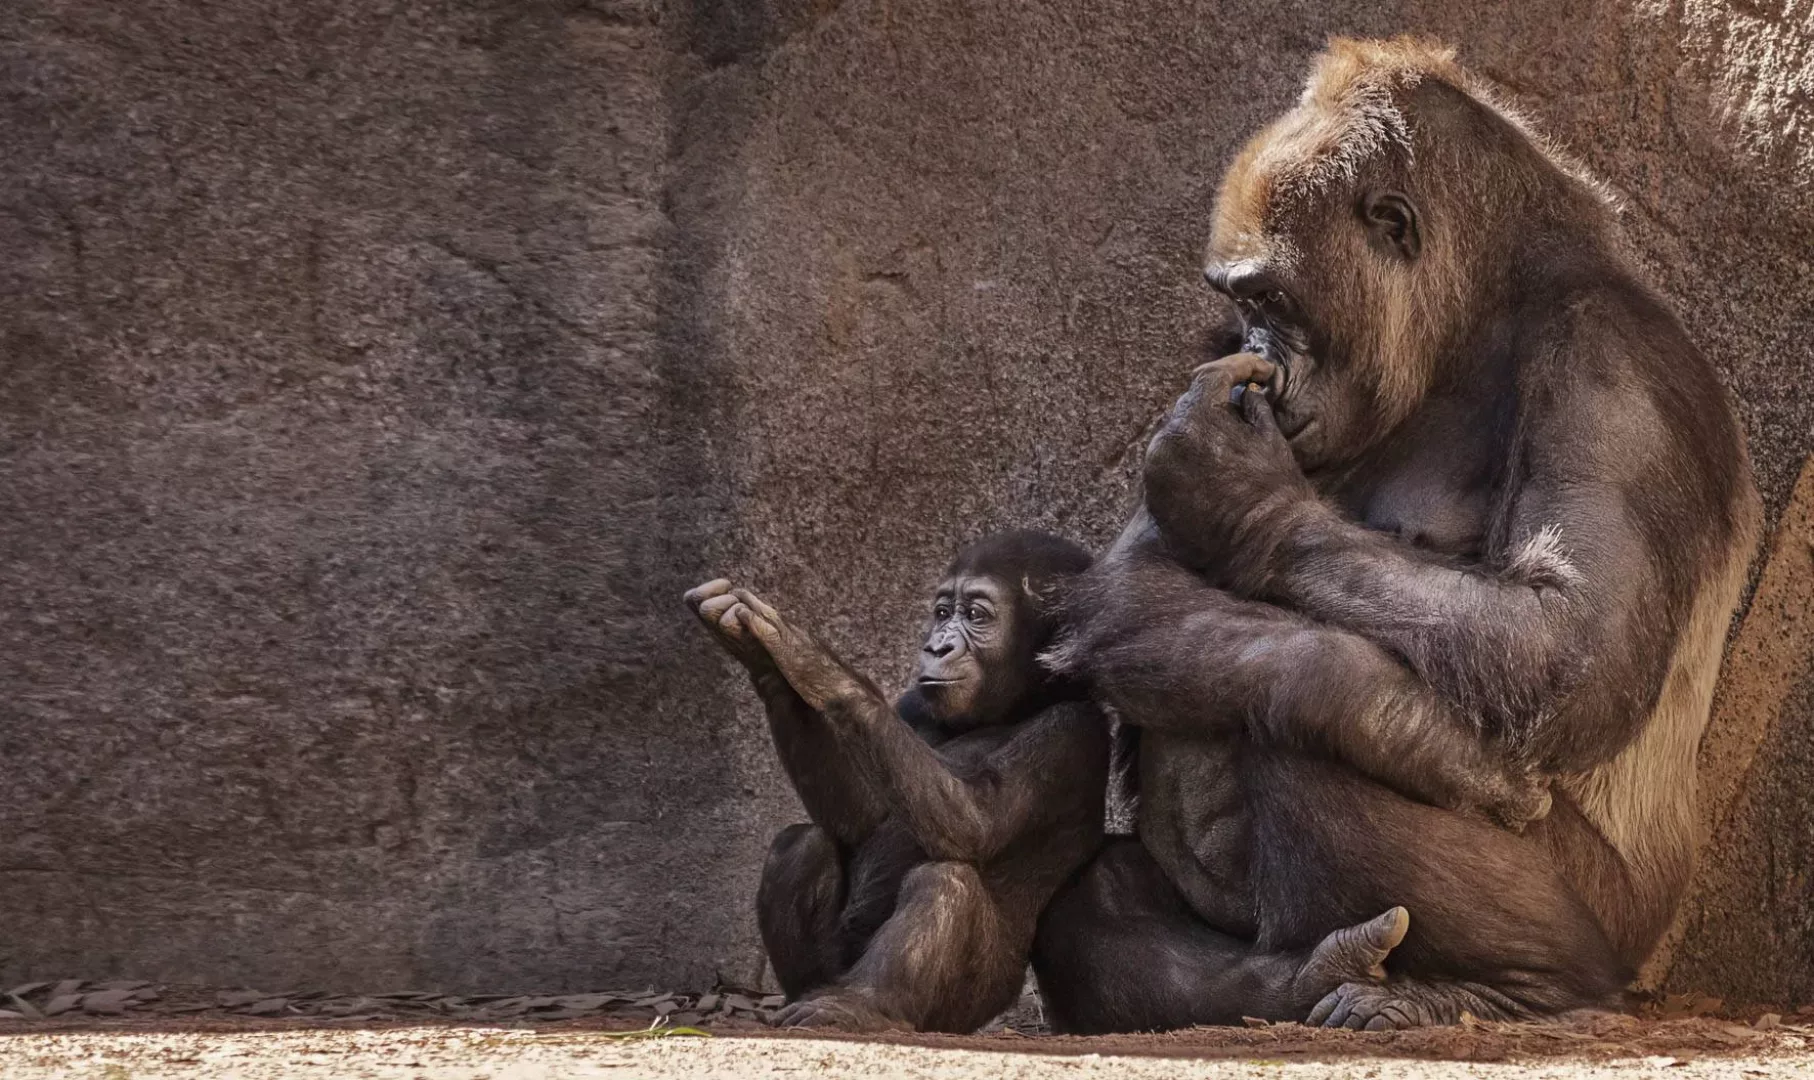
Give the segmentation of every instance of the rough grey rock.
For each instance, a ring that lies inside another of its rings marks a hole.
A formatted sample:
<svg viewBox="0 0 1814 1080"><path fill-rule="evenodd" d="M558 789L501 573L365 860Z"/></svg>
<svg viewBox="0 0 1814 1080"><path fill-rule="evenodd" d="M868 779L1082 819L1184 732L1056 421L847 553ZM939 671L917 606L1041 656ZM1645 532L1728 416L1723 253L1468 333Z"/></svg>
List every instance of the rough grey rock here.
<svg viewBox="0 0 1814 1080"><path fill-rule="evenodd" d="M1240 4L1178 0L896 4L873 0L441 0L432 3L17 0L0 11L0 590L0 982L77 970L213 983L489 991L753 982L761 964L747 907L768 835L796 814L742 680L681 617L679 591L718 572L757 584L886 682L904 673L922 584L963 539L1005 524L1038 524L1098 543L1115 527L1142 432L1226 321L1195 274L1216 177L1234 145L1291 98L1325 34L1422 31L1453 40L1625 197L1635 250L1729 377L1774 510L1814 442L1813 99L1807 2ZM1808 857L1805 753L1760 758L1756 843ZM1756 992L1791 986L1785 958L1758 947ZM1814 725L1806 706L1782 725L1785 748Z"/></svg>

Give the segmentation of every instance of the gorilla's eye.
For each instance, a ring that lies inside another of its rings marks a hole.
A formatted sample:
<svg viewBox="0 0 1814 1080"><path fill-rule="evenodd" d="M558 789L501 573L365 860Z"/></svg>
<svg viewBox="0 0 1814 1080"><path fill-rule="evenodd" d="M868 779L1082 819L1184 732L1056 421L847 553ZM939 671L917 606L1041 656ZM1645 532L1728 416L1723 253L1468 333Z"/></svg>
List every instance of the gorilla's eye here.
<svg viewBox="0 0 1814 1080"><path fill-rule="evenodd" d="M947 620L952 616L953 612L951 605L944 603L935 604L933 611L933 615L935 619L941 622Z"/></svg>
<svg viewBox="0 0 1814 1080"><path fill-rule="evenodd" d="M1286 299L1285 294L1280 290L1274 289L1267 292L1264 297L1265 303L1270 306L1282 306Z"/></svg>
<svg viewBox="0 0 1814 1080"><path fill-rule="evenodd" d="M986 608L975 606L971 606L966 613L966 617L971 623L979 625L986 623L991 618L991 614Z"/></svg>

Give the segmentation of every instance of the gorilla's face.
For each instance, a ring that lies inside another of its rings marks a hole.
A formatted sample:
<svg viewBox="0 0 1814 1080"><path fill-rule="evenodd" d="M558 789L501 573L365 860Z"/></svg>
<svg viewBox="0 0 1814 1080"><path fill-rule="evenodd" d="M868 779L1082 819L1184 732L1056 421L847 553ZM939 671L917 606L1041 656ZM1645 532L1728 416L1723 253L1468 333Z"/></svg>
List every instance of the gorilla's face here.
<svg viewBox="0 0 1814 1080"><path fill-rule="evenodd" d="M1294 456L1306 471L1338 463L1370 442L1382 416L1376 381L1367 377L1364 365L1356 360L1313 314L1313 286L1256 260L1217 261L1213 256L1205 272L1206 279L1234 303L1242 319L1243 351L1262 356L1276 367L1267 390L1280 428L1292 447Z"/></svg>
<svg viewBox="0 0 1814 1080"><path fill-rule="evenodd" d="M913 683L938 722L972 727L997 721L1028 693L1027 674L1032 669L1029 618L1017 602L1015 587L994 577L960 573L943 580L937 588Z"/></svg>
<svg viewBox="0 0 1814 1080"><path fill-rule="evenodd" d="M1373 190L1352 196L1334 191L1322 202L1275 212L1266 219L1231 228L1224 212L1209 249L1204 277L1238 307L1244 333L1243 350L1266 357L1279 369L1268 390L1279 425L1305 471L1341 464L1366 450L1412 409L1429 382L1432 303L1427 300L1429 269L1422 261L1417 213L1408 196L1396 190Z"/></svg>

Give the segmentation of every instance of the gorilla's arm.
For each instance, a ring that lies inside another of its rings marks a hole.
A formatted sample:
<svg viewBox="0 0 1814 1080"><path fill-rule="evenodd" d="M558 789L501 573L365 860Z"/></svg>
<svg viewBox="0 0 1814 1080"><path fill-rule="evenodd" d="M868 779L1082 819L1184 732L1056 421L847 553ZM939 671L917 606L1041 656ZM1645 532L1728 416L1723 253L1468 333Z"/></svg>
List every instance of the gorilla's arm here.
<svg viewBox="0 0 1814 1080"><path fill-rule="evenodd" d="M778 756L811 821L848 847L861 843L887 815L884 797L843 748L839 734L828 718L805 702L739 620L727 617L737 603L730 582L719 578L686 593L686 601L720 645L744 666L764 707Z"/></svg>
<svg viewBox="0 0 1814 1080"><path fill-rule="evenodd" d="M1524 744L1534 758L1553 768L1586 768L1617 753L1637 730L1659 688L1670 650L1666 600L1643 583L1649 563L1643 541L1620 511L1616 494L1597 490L1591 498L1547 497L1542 514L1519 513L1513 533L1523 538L1503 568L1455 567L1392 536L1363 528L1327 511L1303 516L1283 538L1261 595L1354 632L1402 657L1424 679L1450 698Z"/></svg>
<svg viewBox="0 0 1814 1080"><path fill-rule="evenodd" d="M738 590L725 618L735 619L753 637L806 706L822 715L840 757L853 763L885 805L901 815L923 850L934 859L982 862L1030 831L1077 791L1106 783L1108 744L1106 726L1093 708L1082 704L1055 705L1019 727L1018 731L975 772L959 776L897 712L870 680L853 671L812 636L788 623L774 608L746 591Z"/></svg>
<svg viewBox="0 0 1814 1080"><path fill-rule="evenodd" d="M1334 757L1407 797L1444 808L1478 810L1514 827L1545 815L1549 802L1546 784L1505 763L1507 751L1490 735L1385 651L1359 635L1319 624L1265 603L1243 600L1213 587L1155 551L1137 548L1111 556L1076 586L1072 602L1079 614L1073 637L1051 657L1060 667L1080 662L1092 678L1097 697L1128 721L1152 729L1237 733L1264 743Z"/></svg>
<svg viewBox="0 0 1814 1080"><path fill-rule="evenodd" d="M1168 548L1244 596L1275 603L1360 636L1398 658L1467 718L1484 720L1526 763L1559 770L1583 769L1616 754L1635 735L1662 683L1680 610L1671 611L1657 552L1638 526L1625 495L1643 463L1638 448L1585 444L1578 433L1597 430L1594 414L1629 407L1627 401L1549 402L1526 432L1519 484L1506 515L1512 548L1500 566L1466 565L1354 522L1320 501L1296 468L1264 400L1252 394L1232 409L1218 387L1193 386L1149 451L1145 476L1149 505ZM1212 470L1252 478L1246 485L1204 485Z"/></svg>
<svg viewBox="0 0 1814 1080"><path fill-rule="evenodd" d="M1106 781L1109 747L1106 725L1095 708L1082 702L1055 705L1019 725L1013 736L974 771L956 772L879 697L851 696L828 704L826 711L852 734L853 748L863 754L866 767L923 850L933 859L981 863L1060 816L1082 791L1098 790Z"/></svg>

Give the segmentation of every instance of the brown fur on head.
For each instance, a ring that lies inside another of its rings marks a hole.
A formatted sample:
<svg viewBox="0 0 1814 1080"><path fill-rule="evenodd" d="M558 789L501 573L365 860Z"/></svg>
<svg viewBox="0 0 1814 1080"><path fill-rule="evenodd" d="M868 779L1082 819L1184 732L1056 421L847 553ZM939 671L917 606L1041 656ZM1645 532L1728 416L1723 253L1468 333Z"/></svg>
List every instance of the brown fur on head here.
<svg viewBox="0 0 1814 1080"><path fill-rule="evenodd" d="M1467 375L1452 363L1465 336L1480 331L1513 288L1503 270L1550 244L1602 243L1612 216L1603 195L1575 166L1548 146L1483 83L1463 70L1448 47L1410 37L1384 41L1333 40L1317 59L1298 104L1253 138L1233 161L1220 188L1205 276L1237 301L1248 329L1248 348L1284 362L1288 372L1278 406L1279 419L1305 468L1331 464L1364 450L1406 417L1431 388ZM1583 220L1601 226L1581 236Z"/></svg>

